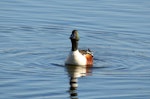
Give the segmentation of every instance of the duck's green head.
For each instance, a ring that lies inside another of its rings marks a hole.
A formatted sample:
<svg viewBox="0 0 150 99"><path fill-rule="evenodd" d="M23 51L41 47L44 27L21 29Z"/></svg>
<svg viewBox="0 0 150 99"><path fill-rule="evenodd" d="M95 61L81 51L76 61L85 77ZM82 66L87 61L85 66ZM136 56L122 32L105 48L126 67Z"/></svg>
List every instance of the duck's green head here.
<svg viewBox="0 0 150 99"><path fill-rule="evenodd" d="M75 40L78 41L79 39L78 31L77 30L73 30L71 35L70 38L71 40Z"/></svg>

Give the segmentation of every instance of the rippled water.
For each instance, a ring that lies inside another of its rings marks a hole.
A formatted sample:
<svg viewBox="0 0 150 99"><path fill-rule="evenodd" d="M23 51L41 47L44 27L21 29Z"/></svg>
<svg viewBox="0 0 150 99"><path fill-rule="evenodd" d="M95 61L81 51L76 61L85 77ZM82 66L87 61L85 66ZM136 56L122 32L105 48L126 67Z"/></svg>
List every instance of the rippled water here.
<svg viewBox="0 0 150 99"><path fill-rule="evenodd" d="M93 0L78 0L74 1L64 0L60 1L56 0L1 0L0 3L0 98L3 99L73 99L121 99L150 99L150 32L150 1L146 0L99 0L101 1ZM69 68L64 66L64 61L70 50L70 43L69 39L70 34L73 29L77 29L79 31L80 39L80 48L90 48L94 53L94 64L93 68L80 68L73 67ZM70 77L75 77L76 83L70 83Z"/></svg>

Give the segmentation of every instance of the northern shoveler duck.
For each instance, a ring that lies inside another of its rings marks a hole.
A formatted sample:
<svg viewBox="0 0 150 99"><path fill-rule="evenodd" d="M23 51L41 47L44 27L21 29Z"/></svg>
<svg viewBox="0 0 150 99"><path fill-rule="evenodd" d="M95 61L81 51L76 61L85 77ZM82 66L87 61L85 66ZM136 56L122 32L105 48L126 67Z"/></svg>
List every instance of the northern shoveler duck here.
<svg viewBox="0 0 150 99"><path fill-rule="evenodd" d="M78 43L79 39L78 32L77 30L73 30L71 35L70 38L72 46L71 52L70 52L68 57L65 62L65 65L75 65L88 66L92 66L93 64L93 56L92 52L88 49L89 50L78 50Z"/></svg>

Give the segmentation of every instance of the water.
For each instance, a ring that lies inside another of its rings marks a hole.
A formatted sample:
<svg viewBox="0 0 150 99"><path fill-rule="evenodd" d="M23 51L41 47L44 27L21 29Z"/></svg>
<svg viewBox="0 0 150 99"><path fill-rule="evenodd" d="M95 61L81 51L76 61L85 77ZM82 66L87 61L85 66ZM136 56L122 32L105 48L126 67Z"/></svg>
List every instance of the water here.
<svg viewBox="0 0 150 99"><path fill-rule="evenodd" d="M81 99L149 99L150 97L150 56L150 18L150 1L146 0L107 0L89 0L85 1L78 0L74 1L64 0L60 1L56 0L44 0L40 1L34 0L1 0L0 3L0 99L72 99L74 98ZM70 50L70 43L69 39L70 34L73 29L79 30L80 40L79 48L90 48L94 53L94 64L93 68L66 68L63 64ZM70 84L70 77L76 76L75 83L76 88L71 88Z"/></svg>

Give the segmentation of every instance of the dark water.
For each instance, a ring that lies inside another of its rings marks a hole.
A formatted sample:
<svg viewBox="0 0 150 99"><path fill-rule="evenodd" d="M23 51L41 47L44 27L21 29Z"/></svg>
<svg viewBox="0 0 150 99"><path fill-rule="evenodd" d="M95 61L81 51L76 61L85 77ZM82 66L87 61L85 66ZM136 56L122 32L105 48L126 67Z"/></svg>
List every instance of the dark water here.
<svg viewBox="0 0 150 99"><path fill-rule="evenodd" d="M150 0L98 0L76 0L74 1L66 0L2 0L0 2L0 99L76 99L82 99L150 99L150 25ZM63 64L70 50L70 46L69 35L73 29L78 29L80 36L80 48L90 48L94 53L94 64L93 68L66 68ZM77 88L71 88L70 84L70 77L75 76Z"/></svg>

